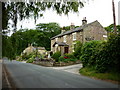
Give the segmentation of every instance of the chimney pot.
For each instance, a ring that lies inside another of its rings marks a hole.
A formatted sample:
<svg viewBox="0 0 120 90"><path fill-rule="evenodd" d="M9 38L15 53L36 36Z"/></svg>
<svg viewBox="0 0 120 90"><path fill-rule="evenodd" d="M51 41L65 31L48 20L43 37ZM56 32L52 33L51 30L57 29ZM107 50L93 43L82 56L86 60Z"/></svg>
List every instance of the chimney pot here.
<svg viewBox="0 0 120 90"><path fill-rule="evenodd" d="M71 23L70 28L70 30L73 30L75 27L74 23Z"/></svg>
<svg viewBox="0 0 120 90"><path fill-rule="evenodd" d="M87 24L87 21L85 16L82 21L82 25L83 25Z"/></svg>

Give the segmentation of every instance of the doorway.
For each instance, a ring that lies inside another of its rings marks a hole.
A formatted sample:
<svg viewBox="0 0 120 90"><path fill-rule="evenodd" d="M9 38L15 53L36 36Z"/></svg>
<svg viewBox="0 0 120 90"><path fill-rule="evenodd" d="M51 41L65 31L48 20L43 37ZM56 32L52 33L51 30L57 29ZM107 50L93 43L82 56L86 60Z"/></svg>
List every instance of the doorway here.
<svg viewBox="0 0 120 90"><path fill-rule="evenodd" d="M64 47L64 54L67 53L68 53L69 47Z"/></svg>

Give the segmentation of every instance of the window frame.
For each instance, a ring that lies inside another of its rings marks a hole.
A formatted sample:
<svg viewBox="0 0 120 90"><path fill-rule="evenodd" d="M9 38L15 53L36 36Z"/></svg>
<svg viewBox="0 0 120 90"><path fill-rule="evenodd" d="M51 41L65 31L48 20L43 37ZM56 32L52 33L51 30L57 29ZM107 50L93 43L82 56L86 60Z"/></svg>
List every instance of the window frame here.
<svg viewBox="0 0 120 90"><path fill-rule="evenodd" d="M66 36L67 35L63 36L63 42L67 42L66 37Z"/></svg>
<svg viewBox="0 0 120 90"><path fill-rule="evenodd" d="M75 32L71 34L73 35L73 41L77 40L76 39L76 32Z"/></svg>

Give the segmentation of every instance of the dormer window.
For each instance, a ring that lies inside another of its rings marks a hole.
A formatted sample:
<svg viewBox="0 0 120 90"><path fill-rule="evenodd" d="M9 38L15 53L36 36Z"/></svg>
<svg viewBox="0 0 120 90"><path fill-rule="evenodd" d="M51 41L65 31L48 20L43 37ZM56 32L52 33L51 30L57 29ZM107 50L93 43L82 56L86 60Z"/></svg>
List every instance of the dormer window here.
<svg viewBox="0 0 120 90"><path fill-rule="evenodd" d="M76 40L76 32L72 34L73 36L73 41Z"/></svg>
<svg viewBox="0 0 120 90"><path fill-rule="evenodd" d="M67 35L63 36L63 40L64 38L63 42L66 42L66 36Z"/></svg>

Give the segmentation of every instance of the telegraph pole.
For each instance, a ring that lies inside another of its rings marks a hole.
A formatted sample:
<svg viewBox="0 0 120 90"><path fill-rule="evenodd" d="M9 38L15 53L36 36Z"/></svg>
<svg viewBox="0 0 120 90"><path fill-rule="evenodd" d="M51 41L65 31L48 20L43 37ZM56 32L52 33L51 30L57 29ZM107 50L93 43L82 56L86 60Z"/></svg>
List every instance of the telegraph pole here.
<svg viewBox="0 0 120 90"><path fill-rule="evenodd" d="M112 0L112 6L113 12L113 16L114 28L114 33L116 34L117 33L116 22L115 9L114 0Z"/></svg>

